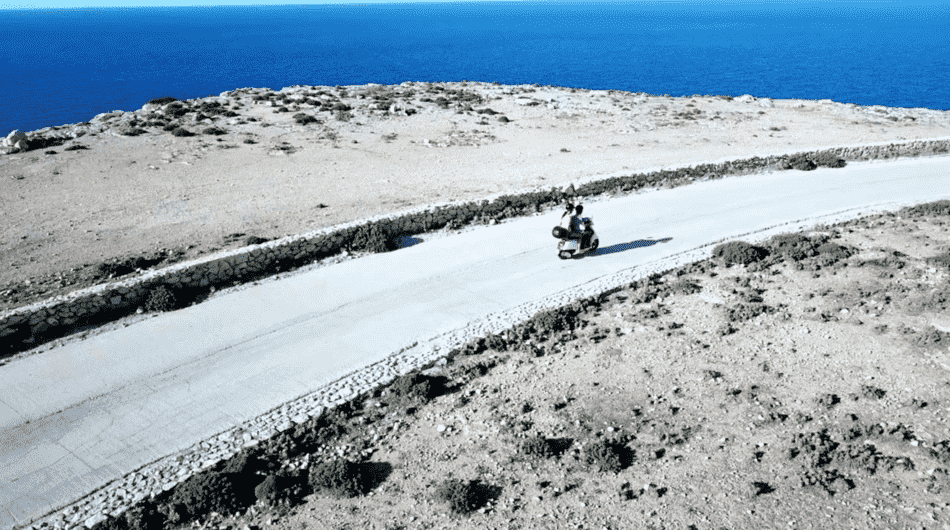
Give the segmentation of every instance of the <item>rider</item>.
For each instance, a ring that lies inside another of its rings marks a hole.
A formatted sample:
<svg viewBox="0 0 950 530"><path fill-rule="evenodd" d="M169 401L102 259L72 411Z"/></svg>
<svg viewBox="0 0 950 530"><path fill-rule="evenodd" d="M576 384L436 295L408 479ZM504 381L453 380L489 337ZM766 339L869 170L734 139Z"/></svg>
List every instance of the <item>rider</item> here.
<svg viewBox="0 0 950 530"><path fill-rule="evenodd" d="M588 248L592 232L589 227L580 216L583 212L583 205L579 204L575 206L575 212L571 219L571 230L574 237L580 239L580 249L582 250Z"/></svg>

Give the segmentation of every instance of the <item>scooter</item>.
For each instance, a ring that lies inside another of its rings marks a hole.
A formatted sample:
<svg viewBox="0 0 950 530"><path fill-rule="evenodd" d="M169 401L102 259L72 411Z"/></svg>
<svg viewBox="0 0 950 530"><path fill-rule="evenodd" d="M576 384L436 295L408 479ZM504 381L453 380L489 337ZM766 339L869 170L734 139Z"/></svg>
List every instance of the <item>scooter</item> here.
<svg viewBox="0 0 950 530"><path fill-rule="evenodd" d="M599 245L599 239L597 235L593 230L593 221L589 218L583 218L582 221L585 225L585 229L591 232L589 247L584 249L580 249L580 239L568 239L570 232L566 229L560 226L556 226L552 231L553 236L561 240L558 244L558 258L565 259L592 254L596 251Z"/></svg>

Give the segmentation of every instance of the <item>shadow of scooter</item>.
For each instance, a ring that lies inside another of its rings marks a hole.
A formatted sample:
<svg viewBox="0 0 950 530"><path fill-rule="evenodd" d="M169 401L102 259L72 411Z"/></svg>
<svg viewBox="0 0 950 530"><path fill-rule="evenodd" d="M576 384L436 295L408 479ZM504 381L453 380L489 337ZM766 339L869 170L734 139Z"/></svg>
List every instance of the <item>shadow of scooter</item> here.
<svg viewBox="0 0 950 530"><path fill-rule="evenodd" d="M673 239L671 238L662 238L664 239L650 240L638 240L630 242L617 244L605 247L599 247L593 252L585 253L579 256L572 256L572 258L577 259L602 255L617 253L633 249L651 246L660 243L664 243Z"/></svg>

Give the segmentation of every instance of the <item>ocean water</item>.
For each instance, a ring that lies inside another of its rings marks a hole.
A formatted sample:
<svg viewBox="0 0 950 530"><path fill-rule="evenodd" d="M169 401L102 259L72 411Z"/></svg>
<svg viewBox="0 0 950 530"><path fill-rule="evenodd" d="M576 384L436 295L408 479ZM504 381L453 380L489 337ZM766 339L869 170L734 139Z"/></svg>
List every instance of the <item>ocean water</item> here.
<svg viewBox="0 0 950 530"><path fill-rule="evenodd" d="M944 1L860 2L741 1L687 2L517 2L110 8L3 10L0 14L0 133L87 121L100 112L137 109L153 98L168 96L186 99L215 95L234 88L306 85L398 84L404 81L482 81L506 84L533 84L678 95L706 94L831 100L860 104L950 110L950 7Z"/></svg>

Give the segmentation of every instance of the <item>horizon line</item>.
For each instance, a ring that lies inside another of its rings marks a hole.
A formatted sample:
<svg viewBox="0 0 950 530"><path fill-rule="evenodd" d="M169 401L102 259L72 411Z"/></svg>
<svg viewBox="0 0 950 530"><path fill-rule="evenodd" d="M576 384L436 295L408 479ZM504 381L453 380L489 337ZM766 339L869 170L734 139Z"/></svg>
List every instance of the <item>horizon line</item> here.
<svg viewBox="0 0 950 530"><path fill-rule="evenodd" d="M674 5L699 5L707 7L723 7L736 6L749 7L757 5L788 6L811 4L826 6L837 4L857 4L892 5L896 7L918 4L947 5L939 0L758 0L361 0L357 1L343 0L325 0L318 2L256 3L229 3L225 0L221 3L206 4L130 5L75 5L65 6L33 4L7 7L0 4L0 11L26 10L33 11L67 11L105 9L170 8L269 7L351 6L384 5L404 5L442 3L451 4L512 3L524 4L537 3L582 4L651 4Z"/></svg>

